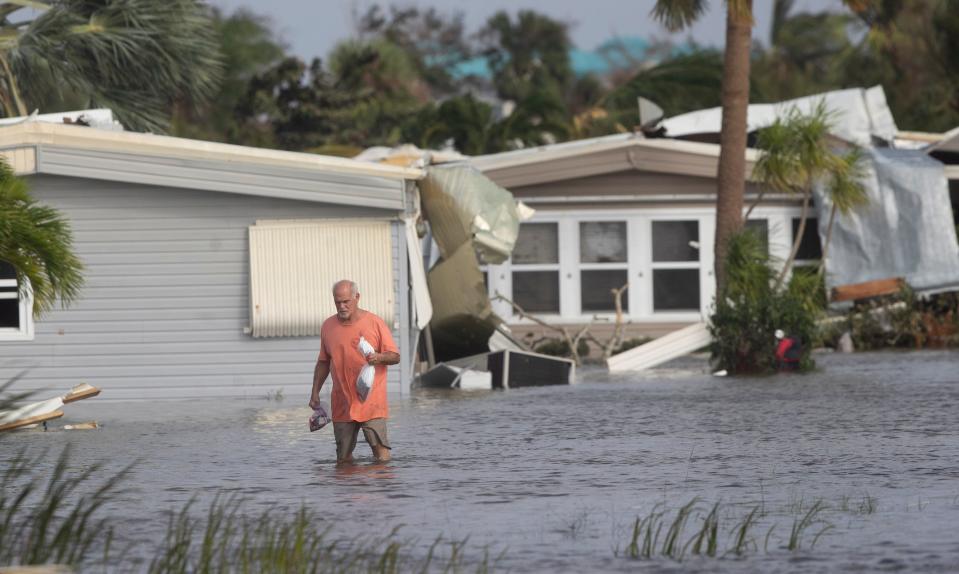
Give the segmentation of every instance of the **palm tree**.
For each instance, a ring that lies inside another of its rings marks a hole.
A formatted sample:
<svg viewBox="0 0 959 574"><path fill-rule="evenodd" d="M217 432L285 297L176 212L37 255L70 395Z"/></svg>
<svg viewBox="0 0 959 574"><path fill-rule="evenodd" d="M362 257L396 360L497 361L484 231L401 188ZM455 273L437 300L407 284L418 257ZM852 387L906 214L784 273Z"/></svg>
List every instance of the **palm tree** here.
<svg viewBox="0 0 959 574"><path fill-rule="evenodd" d="M792 267L800 246L808 218L810 201L815 186L820 185L832 206L820 269L821 274L837 210L844 215L867 202L866 192L861 182L863 171L861 150L853 147L845 153L835 150L840 144L830 136L834 120L821 101L810 114L804 115L794 107L758 134L756 147L763 152L752 172L764 188L786 193L800 193L803 201L800 222L789 254L776 280L776 288L782 285ZM745 213L747 218L753 207Z"/></svg>
<svg viewBox="0 0 959 574"><path fill-rule="evenodd" d="M133 129L160 131L168 124L172 104L177 98L200 103L215 93L220 77L220 55L207 7L197 0L18 0L0 3L0 111L5 116L25 115L37 107L52 112L63 108L110 107L125 125Z"/></svg>
<svg viewBox="0 0 959 574"><path fill-rule="evenodd" d="M721 291L725 283L725 255L729 239L741 229L744 221L742 215L745 181L746 122L749 97L750 58L752 17L752 0L726 0L727 13L721 101L722 108L721 149L719 158L715 246L715 267L717 291ZM707 5L706 0L658 0L651 14L673 31L688 27L702 15ZM857 12L882 3L881 0L843 0L844 4ZM780 2L776 9L775 16L780 25L791 6L791 2Z"/></svg>
<svg viewBox="0 0 959 574"><path fill-rule="evenodd" d="M76 300L83 282L81 261L72 251L72 237L69 225L59 212L52 208L38 204L30 195L25 182L14 175L12 169L4 162L0 161L0 261L10 264L16 271L22 297L32 296L34 317L38 317L44 312L50 310L58 299L63 306Z"/></svg>
<svg viewBox="0 0 959 574"><path fill-rule="evenodd" d="M749 79L752 19L752 0L727 0L726 37L724 56L721 100L722 110L721 146L717 178L717 193L715 251L715 272L718 292L722 291L725 284L725 258L728 240L742 228L745 179L745 154L747 139L747 114L750 84ZM706 10L706 0L658 0L652 12L654 17L664 23L668 29L675 31L689 26Z"/></svg>

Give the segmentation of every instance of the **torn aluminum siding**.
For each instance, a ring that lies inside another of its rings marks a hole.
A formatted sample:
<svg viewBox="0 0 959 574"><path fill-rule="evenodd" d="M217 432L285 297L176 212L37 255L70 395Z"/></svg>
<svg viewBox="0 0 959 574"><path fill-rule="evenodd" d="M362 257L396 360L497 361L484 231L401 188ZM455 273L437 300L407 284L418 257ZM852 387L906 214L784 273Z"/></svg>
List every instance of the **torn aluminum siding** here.
<svg viewBox="0 0 959 574"><path fill-rule="evenodd" d="M481 263L500 263L508 259L514 247L523 213L512 194L489 179L469 164L430 167L426 177L418 183L424 213L430 224L431 231L443 259L429 271L427 278L432 305L431 331L437 356L442 359L459 357L488 350L488 340L501 321L493 311L479 267Z"/></svg>
<svg viewBox="0 0 959 574"><path fill-rule="evenodd" d="M429 169L425 178L419 182L421 200L426 215L430 222L434 237L444 258L450 258L463 244L470 243L484 262L495 264L505 261L511 253L517 237L521 217L515 200L510 192L495 183L468 163L445 166L434 166Z"/></svg>
<svg viewBox="0 0 959 574"><path fill-rule="evenodd" d="M749 104L747 116L747 131L752 132L768 126L794 108L804 115L811 113L821 102L833 116L834 125L833 134L849 142L862 146L870 146L874 136L891 142L898 131L881 86L876 86L868 89L856 88L828 92L772 104ZM721 131L722 109L718 107L686 113L664 120L660 125L665 128L667 137L686 137L698 134L717 134Z"/></svg>
<svg viewBox="0 0 959 574"><path fill-rule="evenodd" d="M835 286L902 276L912 288L919 292L931 292L959 289L959 252L944 165L920 151L876 148L864 150L867 169L863 183L870 202L846 215L837 213L825 261L827 290ZM825 245L831 203L821 190L816 193L819 233Z"/></svg>

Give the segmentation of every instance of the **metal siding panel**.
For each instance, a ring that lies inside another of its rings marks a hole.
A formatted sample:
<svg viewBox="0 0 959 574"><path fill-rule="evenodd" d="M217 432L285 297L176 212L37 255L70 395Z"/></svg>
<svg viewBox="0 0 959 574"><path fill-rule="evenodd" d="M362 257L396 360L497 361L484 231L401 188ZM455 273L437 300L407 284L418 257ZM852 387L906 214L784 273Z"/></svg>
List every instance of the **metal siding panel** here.
<svg viewBox="0 0 959 574"><path fill-rule="evenodd" d="M406 240L406 227L405 222L395 222L393 226L394 240L394 267L396 271L397 293L405 293L406 295L397 297L398 317L397 326L394 338L398 337L401 360L394 370L397 374L398 391L402 394L408 394L411 382L411 372L412 350L410 342L410 331L408 327L410 325L409 286Z"/></svg>
<svg viewBox="0 0 959 574"><path fill-rule="evenodd" d="M7 380L26 368L30 369L17 384L19 390L44 389L64 390L81 381L103 387L103 399L137 400L235 396L258 398L281 388L290 397L308 396L319 341L316 337L255 339L243 331L249 324L249 260L227 252L247 244L247 229L259 219L378 216L381 210L167 188L163 189L101 181L37 175L29 177L33 195L40 201L62 211L73 224L75 250L86 265L87 282L79 301L68 309L55 309L38 321L35 340L0 342L0 380ZM188 226L184 223L199 204L203 206L202 225ZM155 253L163 253L167 264L150 263ZM219 251L227 251L219 263L206 263ZM163 212L163 226L157 226L159 211ZM327 296L328 284L316 288ZM142 255L141 263L130 255Z"/></svg>
<svg viewBox="0 0 959 574"><path fill-rule="evenodd" d="M285 225L254 225L249 228L252 328L254 337L299 336L318 336L324 320L335 312L329 289L338 279L351 279L359 285L362 307L378 315L392 328L396 287L393 281L391 226L389 221L348 221L301 223Z"/></svg>

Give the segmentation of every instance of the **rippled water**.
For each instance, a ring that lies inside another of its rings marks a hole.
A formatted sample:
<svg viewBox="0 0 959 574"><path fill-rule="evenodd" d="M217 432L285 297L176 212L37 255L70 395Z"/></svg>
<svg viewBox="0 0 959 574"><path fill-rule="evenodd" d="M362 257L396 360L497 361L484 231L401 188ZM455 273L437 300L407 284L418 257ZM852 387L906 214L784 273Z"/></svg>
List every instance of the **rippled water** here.
<svg viewBox="0 0 959 574"><path fill-rule="evenodd" d="M687 360L645 375L616 376L581 369L577 385L494 392L417 391L410 400L392 400L390 428L395 460L387 465L373 464L361 436L355 467L335 468L332 428L307 433L307 395L271 401L116 403L98 398L68 407L65 422L96 419L103 425L99 431L20 432L0 440L0 456L22 448L71 443L79 461L105 461L112 471L140 457L125 493L110 509L123 524L124 541L145 543L163 538L167 511L180 508L194 495L202 507L220 490L244 495L251 513L270 505L294 508L304 501L346 537L366 529L380 533L402 523L404 532L428 543L435 537L468 538L470 547L507 551L499 566L512 571L860 571L897 570L945 572L959 569L959 380L959 353L919 352L820 356L816 374L742 379L709 377L701 362ZM634 519L661 505L671 511L698 496L705 505L722 501L721 550L726 547L727 531L755 505L766 511L754 533L759 549L742 558L686 558L681 564L662 557L640 562L623 557ZM791 553L784 548L793 520L818 499L829 505L821 516L832 525L813 548ZM875 501L874 513L863 509L867 500ZM766 551L763 537L774 524Z"/></svg>

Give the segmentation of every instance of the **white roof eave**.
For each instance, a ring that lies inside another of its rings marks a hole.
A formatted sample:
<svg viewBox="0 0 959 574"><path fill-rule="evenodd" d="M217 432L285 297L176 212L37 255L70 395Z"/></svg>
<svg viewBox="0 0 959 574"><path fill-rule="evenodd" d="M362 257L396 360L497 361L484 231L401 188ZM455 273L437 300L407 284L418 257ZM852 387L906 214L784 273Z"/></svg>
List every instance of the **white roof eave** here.
<svg viewBox="0 0 959 574"><path fill-rule="evenodd" d="M401 167L357 161L351 159L296 152L283 151L133 132L101 130L82 126L56 124L37 122L22 122L14 125L0 126L0 148L10 148L31 145L51 145L89 150L108 151L172 158L211 160L277 167L286 167L335 173L403 180L417 180L426 176L422 169Z"/></svg>

